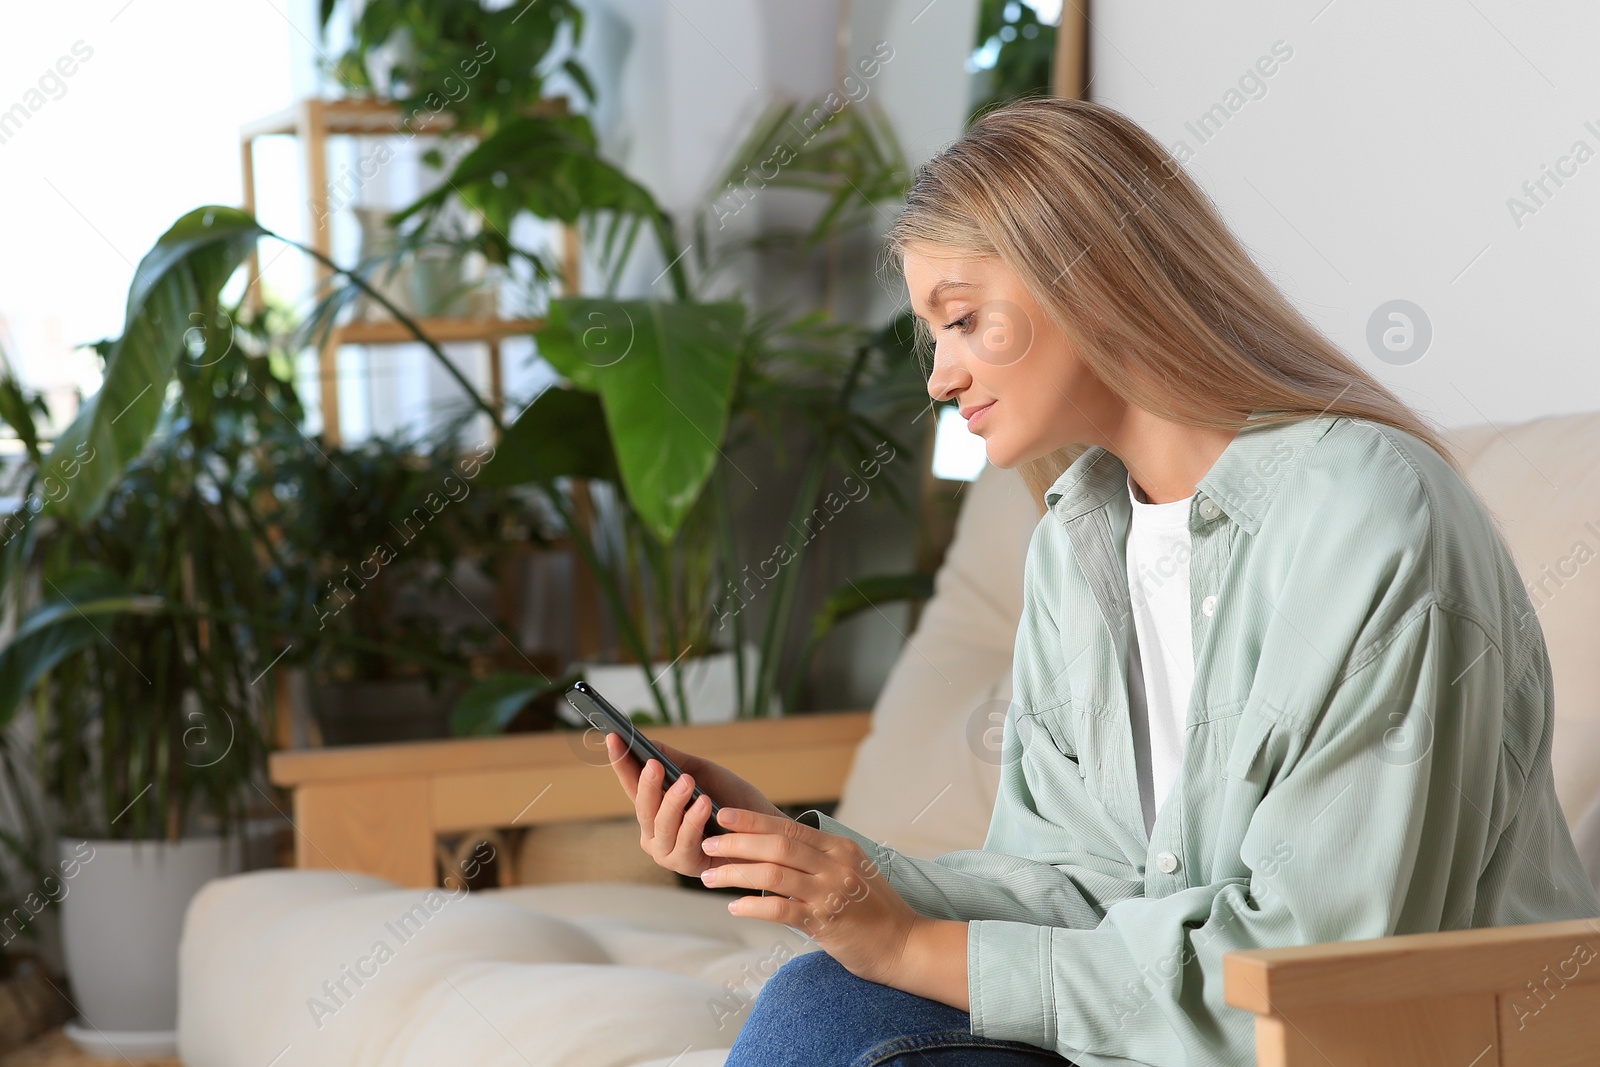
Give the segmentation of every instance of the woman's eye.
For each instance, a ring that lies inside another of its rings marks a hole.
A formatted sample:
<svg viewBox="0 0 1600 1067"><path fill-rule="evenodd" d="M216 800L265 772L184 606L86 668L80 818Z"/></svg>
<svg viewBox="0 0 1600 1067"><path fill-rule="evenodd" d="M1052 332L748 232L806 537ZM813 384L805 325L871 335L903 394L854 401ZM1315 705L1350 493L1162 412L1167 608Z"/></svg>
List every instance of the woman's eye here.
<svg viewBox="0 0 1600 1067"><path fill-rule="evenodd" d="M973 312L959 319L945 325L943 329L947 330L960 328L963 333L968 332L977 313Z"/></svg>

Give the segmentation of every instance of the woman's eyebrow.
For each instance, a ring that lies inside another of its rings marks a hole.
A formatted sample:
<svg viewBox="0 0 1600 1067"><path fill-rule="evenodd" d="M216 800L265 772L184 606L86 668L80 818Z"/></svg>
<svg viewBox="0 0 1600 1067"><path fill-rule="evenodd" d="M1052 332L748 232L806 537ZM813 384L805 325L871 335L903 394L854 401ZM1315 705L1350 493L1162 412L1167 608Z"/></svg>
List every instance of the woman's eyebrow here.
<svg viewBox="0 0 1600 1067"><path fill-rule="evenodd" d="M944 293L951 289L962 288L977 288L976 283L949 279L942 279L932 287L927 298L926 307L930 313L936 307Z"/></svg>

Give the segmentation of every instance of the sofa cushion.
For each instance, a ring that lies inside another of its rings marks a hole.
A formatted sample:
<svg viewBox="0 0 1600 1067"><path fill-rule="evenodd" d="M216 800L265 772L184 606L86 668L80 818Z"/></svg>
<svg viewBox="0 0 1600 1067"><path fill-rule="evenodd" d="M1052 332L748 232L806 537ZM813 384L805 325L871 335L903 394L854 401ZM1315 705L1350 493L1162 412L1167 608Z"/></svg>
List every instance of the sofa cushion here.
<svg viewBox="0 0 1600 1067"><path fill-rule="evenodd" d="M641 1064L720 1066L762 982L786 960L813 947L788 928L728 914L724 895L708 891L611 883L580 883L460 894L400 888L378 878L317 871L262 871L211 882L191 903L180 948L179 1052L187 1067L290 1067L469 1063L486 1067L636 1067Z"/></svg>
<svg viewBox="0 0 1600 1067"><path fill-rule="evenodd" d="M975 481L964 486L954 536L935 580L935 595L929 600L890 673L873 709L872 729L859 748L837 809L837 818L868 836L914 856L932 857L954 850L982 847L999 782L999 736L1011 692L1012 657L1022 598L1023 560L1040 513L1016 470L987 465Z"/></svg>
<svg viewBox="0 0 1600 1067"><path fill-rule="evenodd" d="M1554 681L1556 726L1552 757L1557 793L1571 828L1600 800L1600 659L1595 647L1600 635L1600 413L1545 417L1516 425L1468 427L1448 434L1471 484L1495 516L1520 571L1548 647ZM1600 871L1600 856L1588 857Z"/></svg>

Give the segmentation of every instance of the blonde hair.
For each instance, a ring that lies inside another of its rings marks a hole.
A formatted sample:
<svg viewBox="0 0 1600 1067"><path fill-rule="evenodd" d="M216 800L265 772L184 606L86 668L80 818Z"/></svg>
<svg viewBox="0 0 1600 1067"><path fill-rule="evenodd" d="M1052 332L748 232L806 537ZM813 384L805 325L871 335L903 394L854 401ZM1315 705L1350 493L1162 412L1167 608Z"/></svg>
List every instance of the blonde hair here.
<svg viewBox="0 0 1600 1067"><path fill-rule="evenodd" d="M1280 423L1325 414L1367 419L1392 426L1423 440L1460 470L1439 432L1319 332L1281 293L1229 229L1208 197L1156 140L1124 115L1092 101L1041 97L1015 101L981 115L963 135L918 169L904 210L887 235L885 266L899 273L908 245L930 245L945 254L999 258L1014 270L1090 370L1122 400L1182 425L1236 428L1253 412L1265 412L1256 423ZM1074 444L1018 466L1042 514L1045 492L1088 445ZM929 329L918 320L919 349L931 349Z"/></svg>

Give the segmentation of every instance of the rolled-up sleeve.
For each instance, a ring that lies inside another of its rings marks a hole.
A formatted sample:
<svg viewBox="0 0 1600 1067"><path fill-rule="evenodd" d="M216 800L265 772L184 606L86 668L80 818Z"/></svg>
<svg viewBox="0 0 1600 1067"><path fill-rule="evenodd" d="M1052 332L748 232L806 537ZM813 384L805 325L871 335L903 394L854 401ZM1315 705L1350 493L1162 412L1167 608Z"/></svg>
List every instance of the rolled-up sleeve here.
<svg viewBox="0 0 1600 1067"><path fill-rule="evenodd" d="M985 850L961 850L932 859L912 858L865 836L831 817L814 810L805 812L799 821L856 842L872 858L896 892L923 916L946 919L1003 919L1089 928L1099 923L1105 914L1103 901L1108 895L1118 899L1139 888L1138 876L1130 865L1098 862L1085 854L1085 864L1075 864L1065 857L1052 857L1056 863Z"/></svg>

